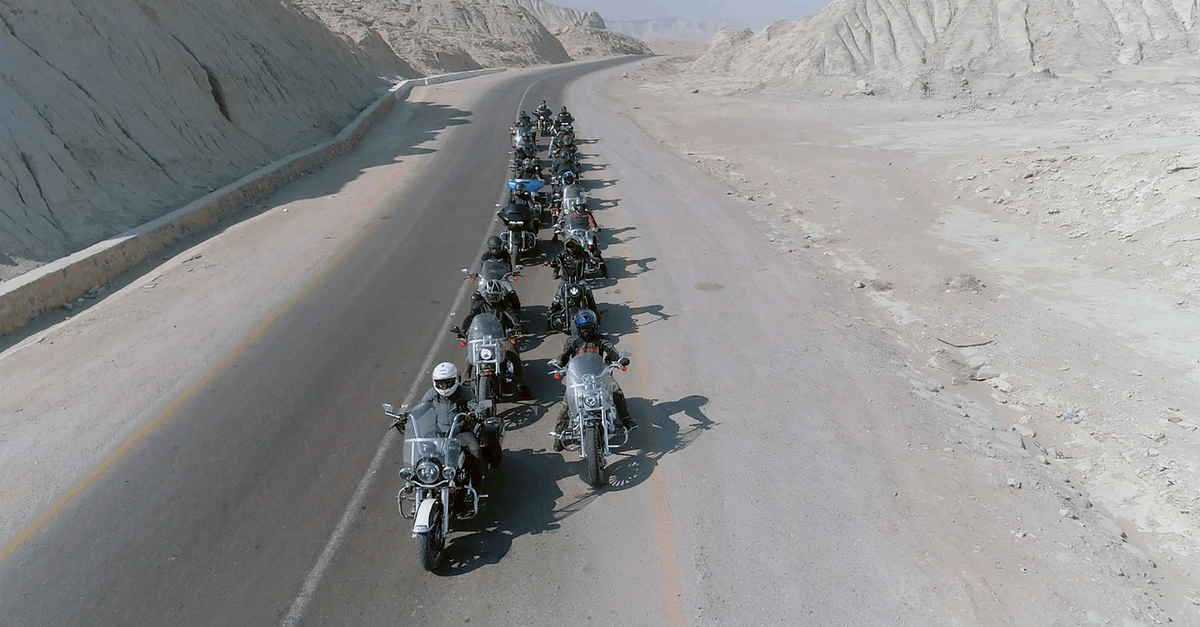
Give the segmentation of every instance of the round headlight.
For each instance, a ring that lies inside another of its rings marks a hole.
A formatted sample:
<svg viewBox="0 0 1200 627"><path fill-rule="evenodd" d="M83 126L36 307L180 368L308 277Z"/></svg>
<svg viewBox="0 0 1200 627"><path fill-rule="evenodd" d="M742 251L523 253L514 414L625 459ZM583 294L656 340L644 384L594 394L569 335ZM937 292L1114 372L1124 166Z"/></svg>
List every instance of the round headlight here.
<svg viewBox="0 0 1200 627"><path fill-rule="evenodd" d="M598 397L595 395L589 395L585 397L585 405L590 408L595 408L598 404Z"/></svg>
<svg viewBox="0 0 1200 627"><path fill-rule="evenodd" d="M399 474L400 478L406 481L410 480L413 476L413 469L410 467L404 467L399 470Z"/></svg>
<svg viewBox="0 0 1200 627"><path fill-rule="evenodd" d="M442 469L442 474L443 478L448 480L453 478L456 472L454 468L447 466Z"/></svg>
<svg viewBox="0 0 1200 627"><path fill-rule="evenodd" d="M493 353L492 349L488 348L481 348L479 351L479 358L485 360L489 360L493 358Z"/></svg>
<svg viewBox="0 0 1200 627"><path fill-rule="evenodd" d="M569 289L569 295L573 297L579 296L580 292L580 290L578 286L577 286L572 285Z"/></svg>
<svg viewBox="0 0 1200 627"><path fill-rule="evenodd" d="M439 475L439 465L435 462L431 460L423 460L417 465L415 470L417 478L423 483L430 483L436 481Z"/></svg>

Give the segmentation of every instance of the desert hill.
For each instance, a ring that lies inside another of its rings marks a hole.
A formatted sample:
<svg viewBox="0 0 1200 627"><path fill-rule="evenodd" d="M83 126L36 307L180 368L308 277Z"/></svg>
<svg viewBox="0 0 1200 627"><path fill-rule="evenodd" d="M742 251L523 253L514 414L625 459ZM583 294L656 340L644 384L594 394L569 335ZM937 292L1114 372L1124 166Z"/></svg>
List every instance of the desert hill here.
<svg viewBox="0 0 1200 627"><path fill-rule="evenodd" d="M374 99L404 67L398 57L352 45L287 3L240 0L113 0L103 3L78 3L65 0L5 0L0 5L0 98L7 111L0 129L0 279L74 251L163 214L282 155L329 137Z"/></svg>
<svg viewBox="0 0 1200 627"><path fill-rule="evenodd" d="M0 0L0 98L8 112L0 126L0 280L10 278L170 212L282 156L330 138L398 79L486 67L516 67L569 61L573 58L650 52L641 42L606 31L601 16L558 7L539 0L421 0L416 2L320 0L257 2L250 0L113 0L101 4L60 0ZM561 32L565 45L550 30Z"/></svg>
<svg viewBox="0 0 1200 627"><path fill-rule="evenodd" d="M696 75L722 73L760 84L804 84L820 77L882 75L917 77L926 73L970 71L974 72L1015 73L1045 71L1058 74L1139 63L1195 54L1200 45L1196 27L1200 14L1193 3L1169 3L1150 0L1111 2L1048 0L1037 2L1005 0L902 0L896 3L877 0L836 0L822 11L791 22L779 21L755 33L726 33L714 38L713 49L694 65Z"/></svg>
<svg viewBox="0 0 1200 627"><path fill-rule="evenodd" d="M297 5L317 16L333 30L349 37L363 47L377 35L402 59L423 75L490 67L515 67L564 62L584 57L650 53L649 49L632 38L616 39L605 27L605 22L598 14L559 7L539 0L420 0L412 2L397 2L393 0L295 0ZM571 42L560 41L563 31Z"/></svg>

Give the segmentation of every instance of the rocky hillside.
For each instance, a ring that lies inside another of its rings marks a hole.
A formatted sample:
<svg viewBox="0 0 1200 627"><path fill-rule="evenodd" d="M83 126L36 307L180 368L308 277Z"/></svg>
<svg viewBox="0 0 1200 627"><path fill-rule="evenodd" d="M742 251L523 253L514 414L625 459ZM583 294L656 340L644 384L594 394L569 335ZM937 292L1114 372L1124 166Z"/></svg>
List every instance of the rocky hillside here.
<svg viewBox="0 0 1200 627"><path fill-rule="evenodd" d="M1051 72L1092 71L1109 66L1144 63L1182 55L1193 55L1197 51L1200 15L1194 4L1153 0L1120 0L1109 2L1082 2L1075 0L836 0L822 11L791 22L776 22L750 36L727 36L696 64L695 73L725 72L758 83L802 83L823 76L862 76L875 71L916 77L927 71L1016 73L1047 70Z"/></svg>
<svg viewBox="0 0 1200 627"><path fill-rule="evenodd" d="M287 3L249 0L108 0L100 4L65 0L1 0L0 5L0 99L6 112L0 124L0 279L7 278L159 216L241 176L276 157L330 137L376 97L390 76L404 70L401 61L381 47L368 51L340 38Z"/></svg>
<svg viewBox="0 0 1200 627"><path fill-rule="evenodd" d="M602 30L606 28L605 20L596 12L583 12L550 4L541 0L490 0L498 4L514 4L522 7L532 14L544 25L552 31L570 27L583 27Z"/></svg>
<svg viewBox="0 0 1200 627"><path fill-rule="evenodd" d="M634 37L609 30L578 26L559 29L554 32L555 36L563 45L572 59L580 59L629 55L648 55L653 53L646 43Z"/></svg>
<svg viewBox="0 0 1200 627"><path fill-rule="evenodd" d="M296 4L317 16L335 31L343 34L364 47L377 36L417 72L428 75L486 67L519 67L550 63L559 63L591 56L630 54L626 49L638 49L630 42L609 37L603 19L594 12L587 13L560 7L538 0L419 0L403 3L392 0L294 0ZM579 54L571 54L554 33L570 28L571 47Z"/></svg>

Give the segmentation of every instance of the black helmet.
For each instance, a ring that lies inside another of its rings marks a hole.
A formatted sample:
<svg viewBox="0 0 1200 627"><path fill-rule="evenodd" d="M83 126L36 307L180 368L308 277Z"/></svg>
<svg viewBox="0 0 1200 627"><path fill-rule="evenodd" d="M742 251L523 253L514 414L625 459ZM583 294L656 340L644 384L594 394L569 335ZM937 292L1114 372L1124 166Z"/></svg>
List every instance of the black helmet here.
<svg viewBox="0 0 1200 627"><path fill-rule="evenodd" d="M562 114L563 113L567 113L568 111L566 106L564 104L561 109Z"/></svg>
<svg viewBox="0 0 1200 627"><path fill-rule="evenodd" d="M525 183L521 182L514 185L514 192L518 195L522 195L527 191Z"/></svg>
<svg viewBox="0 0 1200 627"><path fill-rule="evenodd" d="M491 236L487 241L487 247L489 251L493 253L501 251L503 246L501 238L497 236Z"/></svg>

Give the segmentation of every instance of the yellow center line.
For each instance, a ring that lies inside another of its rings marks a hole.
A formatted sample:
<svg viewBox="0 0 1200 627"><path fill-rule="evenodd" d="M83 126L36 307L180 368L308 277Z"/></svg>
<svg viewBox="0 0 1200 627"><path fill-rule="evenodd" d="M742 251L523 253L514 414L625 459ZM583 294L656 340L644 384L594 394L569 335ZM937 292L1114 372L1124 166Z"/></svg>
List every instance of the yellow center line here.
<svg viewBox="0 0 1200 627"><path fill-rule="evenodd" d="M331 259L323 270L315 276L297 293L256 328L245 340L195 384L125 442L90 473L18 535L6 544L0 554L0 562L5 559L50 520L93 484L135 446L162 424L166 418L208 385L216 376L220 374L270 327L287 312L319 282L327 276L339 263L372 230L366 225L377 221L381 212L387 208L385 203L364 224L362 230Z"/></svg>

